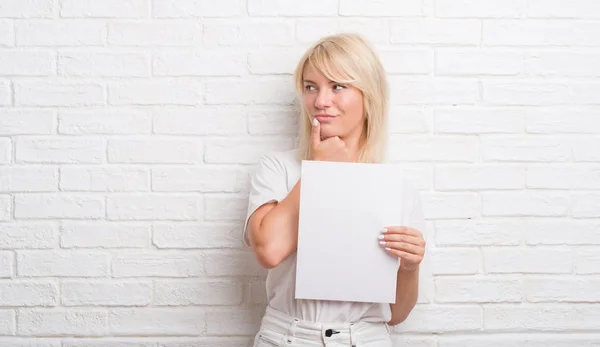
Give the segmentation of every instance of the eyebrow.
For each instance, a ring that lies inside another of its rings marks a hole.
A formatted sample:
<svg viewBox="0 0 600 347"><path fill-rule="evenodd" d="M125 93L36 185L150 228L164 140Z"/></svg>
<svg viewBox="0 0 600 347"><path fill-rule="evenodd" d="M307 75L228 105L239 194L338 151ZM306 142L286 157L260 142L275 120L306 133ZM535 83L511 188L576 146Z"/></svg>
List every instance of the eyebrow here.
<svg viewBox="0 0 600 347"><path fill-rule="evenodd" d="M306 79L302 81L305 83L310 83L317 84L317 83L311 80L308 80ZM330 80L328 84L339 83L339 82L332 81Z"/></svg>

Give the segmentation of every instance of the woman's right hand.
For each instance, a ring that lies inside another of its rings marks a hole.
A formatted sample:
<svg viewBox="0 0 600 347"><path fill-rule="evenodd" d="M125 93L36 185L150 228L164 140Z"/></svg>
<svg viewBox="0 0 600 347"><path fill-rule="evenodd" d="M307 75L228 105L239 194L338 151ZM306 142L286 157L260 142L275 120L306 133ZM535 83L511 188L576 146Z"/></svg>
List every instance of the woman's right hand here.
<svg viewBox="0 0 600 347"><path fill-rule="evenodd" d="M320 123L314 117L312 121L311 140L311 152L310 159L318 161L350 162L350 156L344 141L337 136L331 137L321 141L320 130Z"/></svg>

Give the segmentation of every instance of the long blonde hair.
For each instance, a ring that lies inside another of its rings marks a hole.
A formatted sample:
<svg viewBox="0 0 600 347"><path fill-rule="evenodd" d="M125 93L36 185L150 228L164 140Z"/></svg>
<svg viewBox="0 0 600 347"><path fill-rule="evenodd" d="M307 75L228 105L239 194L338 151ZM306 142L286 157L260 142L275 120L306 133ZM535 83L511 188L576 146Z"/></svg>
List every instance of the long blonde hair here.
<svg viewBox="0 0 600 347"><path fill-rule="evenodd" d="M294 74L296 91L301 100L303 91L303 74L305 69L309 64L330 80L340 83L348 83L360 90L363 96L363 105L365 117L364 132L366 139L358 155L358 162L379 163L386 161L388 138L388 109L389 89L384 69L378 57L370 43L358 34L337 34L324 37L311 46L299 61ZM311 115L301 101L301 114L299 134L300 159L308 159L310 154Z"/></svg>

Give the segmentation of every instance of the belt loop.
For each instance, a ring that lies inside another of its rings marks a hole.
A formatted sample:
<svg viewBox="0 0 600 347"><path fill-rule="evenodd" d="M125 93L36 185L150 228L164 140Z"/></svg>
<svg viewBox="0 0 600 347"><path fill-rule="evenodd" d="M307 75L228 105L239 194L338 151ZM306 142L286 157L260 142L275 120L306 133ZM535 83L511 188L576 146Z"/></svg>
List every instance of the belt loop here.
<svg viewBox="0 0 600 347"><path fill-rule="evenodd" d="M352 347L356 347L357 345L357 339L355 327L354 323L351 323L349 328L350 332L351 345Z"/></svg>
<svg viewBox="0 0 600 347"><path fill-rule="evenodd" d="M295 318L294 319L290 325L288 332L286 335L286 342L290 345L293 341L295 337L295 333L299 319Z"/></svg>

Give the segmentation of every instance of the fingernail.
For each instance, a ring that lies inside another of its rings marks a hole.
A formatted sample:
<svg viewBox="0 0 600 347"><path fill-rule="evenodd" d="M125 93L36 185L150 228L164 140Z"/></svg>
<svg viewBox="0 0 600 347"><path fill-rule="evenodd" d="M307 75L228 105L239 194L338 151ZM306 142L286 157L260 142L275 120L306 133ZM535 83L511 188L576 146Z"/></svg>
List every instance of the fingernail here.
<svg viewBox="0 0 600 347"><path fill-rule="evenodd" d="M384 249L387 251L391 251L391 248L387 247Z"/></svg>
<svg viewBox="0 0 600 347"><path fill-rule="evenodd" d="M386 233L388 231L387 228L382 228L381 231L381 233Z"/></svg>
<svg viewBox="0 0 600 347"><path fill-rule="evenodd" d="M383 246L385 246L386 242L387 241L380 241L379 244Z"/></svg>
<svg viewBox="0 0 600 347"><path fill-rule="evenodd" d="M378 239L383 240L385 237L385 235L380 235L379 234Z"/></svg>
<svg viewBox="0 0 600 347"><path fill-rule="evenodd" d="M315 118L313 118L312 123L313 126L317 126L319 123L317 119Z"/></svg>

